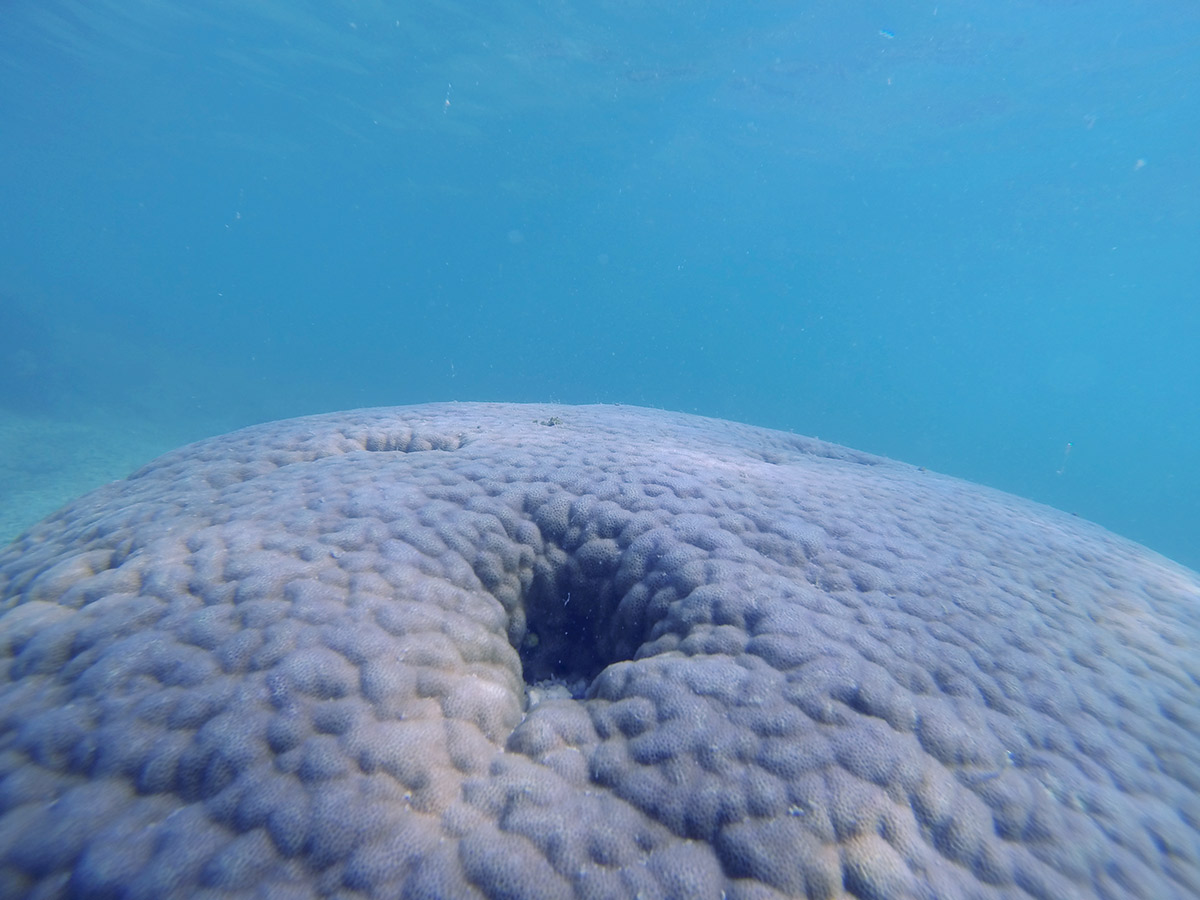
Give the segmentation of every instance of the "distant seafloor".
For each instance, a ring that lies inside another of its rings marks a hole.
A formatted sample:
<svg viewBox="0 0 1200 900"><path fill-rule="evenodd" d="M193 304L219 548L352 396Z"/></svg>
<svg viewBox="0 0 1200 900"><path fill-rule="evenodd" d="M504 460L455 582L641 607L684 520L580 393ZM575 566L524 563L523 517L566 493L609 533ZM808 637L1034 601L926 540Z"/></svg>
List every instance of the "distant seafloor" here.
<svg viewBox="0 0 1200 900"><path fill-rule="evenodd" d="M0 527L0 545L8 543L28 528L66 503L99 486L126 476L148 461L178 443L173 433L141 423L110 419L81 420L56 418L0 409Z"/></svg>

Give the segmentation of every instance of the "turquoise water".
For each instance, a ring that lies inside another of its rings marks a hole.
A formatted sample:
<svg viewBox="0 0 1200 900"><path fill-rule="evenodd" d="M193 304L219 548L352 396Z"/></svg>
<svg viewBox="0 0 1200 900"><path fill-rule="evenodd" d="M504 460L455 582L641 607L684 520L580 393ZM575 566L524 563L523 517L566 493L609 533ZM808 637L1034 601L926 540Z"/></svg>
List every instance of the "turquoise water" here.
<svg viewBox="0 0 1200 900"><path fill-rule="evenodd" d="M811 434L989 484L1084 516L1200 568L1200 296L1200 7L1191 2L821 3L278 3L9 0L0 38L0 538L6 539L75 494L125 473L172 445L254 422L351 406L476 399L626 402L696 412Z"/></svg>

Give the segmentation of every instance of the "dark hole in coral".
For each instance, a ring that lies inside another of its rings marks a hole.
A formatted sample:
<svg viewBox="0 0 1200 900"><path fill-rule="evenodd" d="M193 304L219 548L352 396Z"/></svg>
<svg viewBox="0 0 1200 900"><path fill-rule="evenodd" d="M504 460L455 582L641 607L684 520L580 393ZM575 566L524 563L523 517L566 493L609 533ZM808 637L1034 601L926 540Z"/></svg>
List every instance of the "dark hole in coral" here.
<svg viewBox="0 0 1200 900"><path fill-rule="evenodd" d="M611 578L585 578L571 560L557 572L540 572L526 595L527 632L519 649L525 682L530 685L556 684L566 687L574 697L581 697L593 679L607 666L626 655L616 647L612 634L613 614L619 600Z"/></svg>

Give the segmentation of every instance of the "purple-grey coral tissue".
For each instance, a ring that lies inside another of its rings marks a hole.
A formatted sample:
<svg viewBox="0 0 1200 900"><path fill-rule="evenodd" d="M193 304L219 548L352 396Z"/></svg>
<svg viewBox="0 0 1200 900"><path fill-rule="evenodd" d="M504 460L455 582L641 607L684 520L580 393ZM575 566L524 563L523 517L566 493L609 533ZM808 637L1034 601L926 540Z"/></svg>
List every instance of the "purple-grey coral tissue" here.
<svg viewBox="0 0 1200 900"><path fill-rule="evenodd" d="M1197 575L1086 522L1009 496L811 439L714 420L628 407L447 404L347 412L268 424L182 448L62 509L0 554L0 898L174 898L744 898L1196 898L1200 892L1200 582Z"/></svg>

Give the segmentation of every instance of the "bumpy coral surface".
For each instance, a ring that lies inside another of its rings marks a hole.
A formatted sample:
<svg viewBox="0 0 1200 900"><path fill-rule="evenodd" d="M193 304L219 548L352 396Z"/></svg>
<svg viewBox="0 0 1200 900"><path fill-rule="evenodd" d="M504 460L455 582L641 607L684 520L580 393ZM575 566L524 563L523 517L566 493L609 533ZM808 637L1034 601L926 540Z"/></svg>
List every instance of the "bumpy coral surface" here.
<svg viewBox="0 0 1200 900"><path fill-rule="evenodd" d="M632 408L461 404L358 411L268 424L186 447L62 510L0 553L0 893L5 898L774 898L1180 898L1200 896L1200 578L1076 518L935 474L810 439L713 420Z"/></svg>

